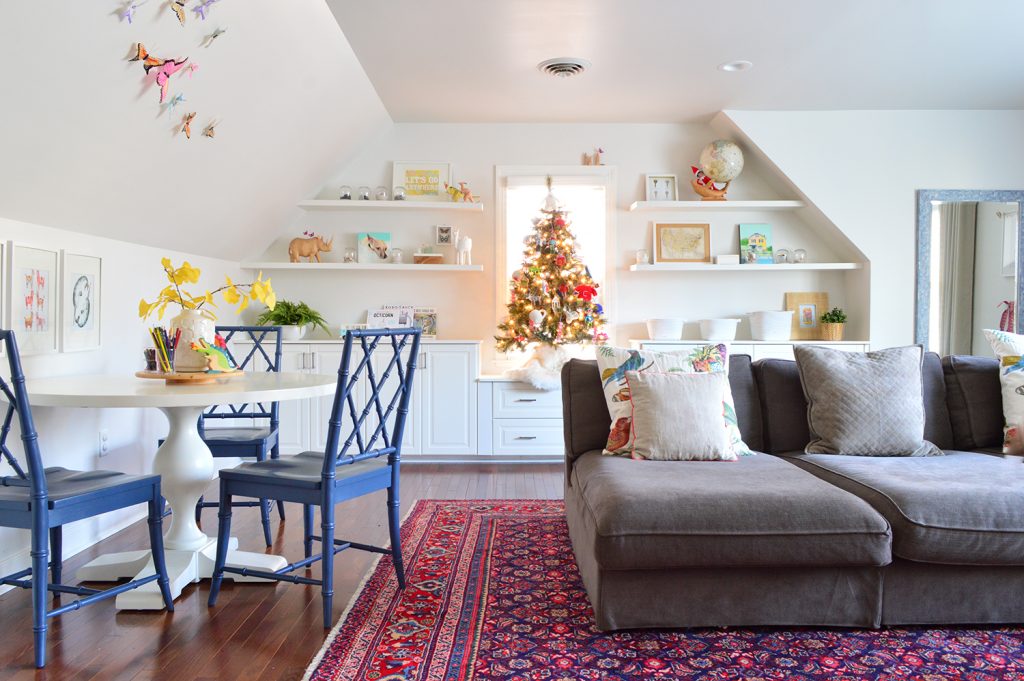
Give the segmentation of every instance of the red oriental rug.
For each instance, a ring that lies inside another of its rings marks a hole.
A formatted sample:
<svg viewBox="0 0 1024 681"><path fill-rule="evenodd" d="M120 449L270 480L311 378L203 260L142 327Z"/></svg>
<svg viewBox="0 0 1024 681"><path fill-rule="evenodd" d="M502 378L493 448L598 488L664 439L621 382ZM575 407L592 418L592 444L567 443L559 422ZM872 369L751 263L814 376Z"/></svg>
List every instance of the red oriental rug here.
<svg viewBox="0 0 1024 681"><path fill-rule="evenodd" d="M562 501L429 501L418 502L402 528L409 579L405 592L398 592L389 557L381 559L306 674L312 681L483 681L680 679L690 681L719 681L739 679L848 681L853 679L912 680L1024 681L1024 630L1017 628L983 629L891 629L885 630L739 629L640 631L602 633L594 628L591 607L581 583L570 544Z"/></svg>

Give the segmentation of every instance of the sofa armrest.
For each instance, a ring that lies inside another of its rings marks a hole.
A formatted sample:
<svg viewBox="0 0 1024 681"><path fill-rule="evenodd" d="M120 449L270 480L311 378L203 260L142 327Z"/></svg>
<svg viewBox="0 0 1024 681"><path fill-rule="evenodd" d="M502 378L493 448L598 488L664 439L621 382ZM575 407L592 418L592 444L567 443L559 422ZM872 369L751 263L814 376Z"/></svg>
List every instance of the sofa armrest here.
<svg viewBox="0 0 1024 681"><path fill-rule="evenodd" d="M607 441L611 421L605 400L596 361L572 359L564 365L561 373L564 440L567 482L575 459L586 452L603 449Z"/></svg>

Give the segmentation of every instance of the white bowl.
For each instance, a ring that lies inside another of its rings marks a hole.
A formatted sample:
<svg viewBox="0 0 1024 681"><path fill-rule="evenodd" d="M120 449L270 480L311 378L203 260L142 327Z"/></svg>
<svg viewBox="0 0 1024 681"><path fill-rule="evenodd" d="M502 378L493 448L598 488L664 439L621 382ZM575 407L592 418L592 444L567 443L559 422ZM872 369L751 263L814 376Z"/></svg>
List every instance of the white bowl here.
<svg viewBox="0 0 1024 681"><path fill-rule="evenodd" d="M731 341L735 339L737 329L740 319L732 318L724 318L722 319L704 319L699 322L702 339L708 340L727 341Z"/></svg>
<svg viewBox="0 0 1024 681"><path fill-rule="evenodd" d="M646 321L649 338L652 340L677 340L681 339L685 320L677 318L664 318L662 319L650 319Z"/></svg>
<svg viewBox="0 0 1024 681"><path fill-rule="evenodd" d="M789 341L791 337L793 311L757 311L749 313L752 339L762 341Z"/></svg>

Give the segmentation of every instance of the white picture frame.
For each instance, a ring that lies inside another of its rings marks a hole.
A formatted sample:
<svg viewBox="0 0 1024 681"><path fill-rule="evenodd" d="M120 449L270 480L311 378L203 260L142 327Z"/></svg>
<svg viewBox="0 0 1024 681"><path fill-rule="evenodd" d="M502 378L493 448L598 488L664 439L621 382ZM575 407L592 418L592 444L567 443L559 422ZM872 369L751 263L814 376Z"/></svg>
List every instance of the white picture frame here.
<svg viewBox="0 0 1024 681"><path fill-rule="evenodd" d="M673 174L647 174L645 177L645 197L646 201L678 201L678 189L677 176Z"/></svg>
<svg viewBox="0 0 1024 681"><path fill-rule="evenodd" d="M61 250L61 294L60 305L61 313L60 352L79 352L101 349L102 340L102 257L73 253Z"/></svg>
<svg viewBox="0 0 1024 681"><path fill-rule="evenodd" d="M452 184L452 164L448 162L433 162L423 161L419 162L395 161L393 165L392 187L404 186L407 201L450 201L451 199L445 188L445 184Z"/></svg>
<svg viewBox="0 0 1024 681"><path fill-rule="evenodd" d="M25 356L58 353L58 328L60 324L59 294L60 284L59 251L8 242L8 289L6 293L8 328L15 332L20 353Z"/></svg>

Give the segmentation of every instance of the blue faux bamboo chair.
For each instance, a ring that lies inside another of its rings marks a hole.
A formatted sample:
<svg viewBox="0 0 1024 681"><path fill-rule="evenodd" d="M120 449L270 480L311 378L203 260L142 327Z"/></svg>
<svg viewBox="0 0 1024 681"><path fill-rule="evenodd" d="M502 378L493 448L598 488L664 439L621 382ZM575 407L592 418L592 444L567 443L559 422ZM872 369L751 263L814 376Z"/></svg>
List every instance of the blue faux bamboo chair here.
<svg viewBox="0 0 1024 681"><path fill-rule="evenodd" d="M420 329L354 330L346 333L330 421L325 452L308 452L278 460L250 463L220 473L219 543L208 604L215 606L224 573L321 586L324 626L330 628L333 591L333 555L349 548L391 555L400 589L405 587L399 528L399 475L401 447L420 341ZM305 558L273 572L226 566L234 495L282 500L304 504ZM387 507L391 549L334 538L334 505L378 490L387 490ZM320 580L288 574L322 560ZM364 404L355 405L354 388L365 378L368 396ZM313 506L320 508L321 536L312 536ZM384 355L385 368L377 376L372 359L375 352ZM372 411L377 425L364 439L363 428ZM347 412L351 420L342 442L342 421ZM312 541L321 541L320 555L312 556ZM388 421L394 411L393 424L388 434ZM387 384L392 372L397 372L396 380ZM385 388L394 390L390 397L384 395ZM408 358L403 361L402 354L408 348Z"/></svg>
<svg viewBox="0 0 1024 681"><path fill-rule="evenodd" d="M158 580L166 609L174 610L165 564L162 531L163 503L160 490L160 477L156 475L137 476L107 471L80 472L59 468L43 468L37 438L14 333L2 329L0 340L6 348L10 370L10 383L0 378L0 394L8 406L0 431L0 452L16 475L0 478L0 526L31 530L31 566L0 579L0 584L32 589L35 665L39 668L45 667L47 623L48 619ZM62 525L142 503L148 503L149 532L155 573L102 591L83 587L62 584ZM23 469L9 448L7 441L16 413L28 472ZM54 592L56 598L65 593L83 597L65 605L47 611L46 591ZM47 582L47 568L51 571L52 584ZM47 545L48 537L52 554L50 559Z"/></svg>
<svg viewBox="0 0 1024 681"><path fill-rule="evenodd" d="M199 420L199 432L215 457L224 458L235 457L260 461L279 458L279 402L235 405L216 405L207 410ZM240 370L252 370L258 358L263 357L265 372L279 372L282 368L281 326L218 326L215 331L224 338L228 346L228 354ZM263 532L266 545L272 546L269 515L270 501L262 497L259 501L235 501L235 507L260 507ZM249 419L265 423L250 426L206 429L207 421ZM240 361L232 354L231 343L232 339L251 342L252 346ZM201 522L202 508L218 507L218 502L209 502L201 497L195 508L196 523ZM284 502L278 501L277 506L280 519L285 520Z"/></svg>

